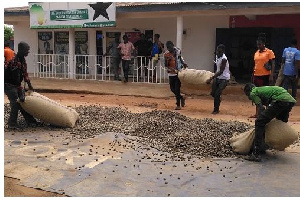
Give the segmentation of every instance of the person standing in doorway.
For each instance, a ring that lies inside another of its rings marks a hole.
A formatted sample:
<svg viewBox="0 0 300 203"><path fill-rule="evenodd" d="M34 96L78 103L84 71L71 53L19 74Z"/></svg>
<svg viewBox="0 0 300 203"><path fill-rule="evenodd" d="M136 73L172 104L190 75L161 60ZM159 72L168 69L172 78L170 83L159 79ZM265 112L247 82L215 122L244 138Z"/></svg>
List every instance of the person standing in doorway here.
<svg viewBox="0 0 300 203"><path fill-rule="evenodd" d="M146 67L147 67L149 62L148 59L150 57L151 53L152 43L146 39L145 34L141 33L140 38L141 36L141 39L134 43L135 49L137 50L138 62L138 71L139 77L144 77L141 75L143 71L144 72L146 77L148 72Z"/></svg>
<svg viewBox="0 0 300 203"><path fill-rule="evenodd" d="M20 42L18 45L18 52L16 56L13 60L10 60L5 68L4 77L4 91L7 96L10 103L11 111L10 109L10 114L8 122L8 127L14 129L20 128L17 122L18 115L19 109L22 114L28 126L33 127L37 125L37 123L34 117L26 112L17 101L19 98L20 102L25 102L24 90L21 84L23 80L27 83L30 90L33 90L27 71L27 64L25 58L28 55L30 47L26 42Z"/></svg>
<svg viewBox="0 0 300 203"><path fill-rule="evenodd" d="M119 44L119 46L117 48L120 50L122 58L122 64L124 75L124 82L127 83L128 81L129 66L131 61L131 54L133 50L135 50L134 46L133 45L129 40L128 42L128 36L124 34L123 39L124 42Z"/></svg>
<svg viewBox="0 0 300 203"><path fill-rule="evenodd" d="M256 42L258 50L256 52L254 56L254 61L255 63L253 75L253 82L256 87L267 86L269 86L273 81L273 74L275 70L275 55L273 51L272 50L265 47L266 40L266 36L265 33L260 33L258 38ZM256 107L256 111L255 115L249 117L252 118L257 118L258 114L258 110Z"/></svg>
<svg viewBox="0 0 300 203"><path fill-rule="evenodd" d="M183 108L185 105L185 99L181 94L180 90L181 86L181 82L178 76L178 71L179 71L183 68L184 70L187 66L187 65L184 61L181 55L181 52L179 48L175 47L172 41L167 41L166 44L167 50L164 54L165 62L165 67L166 67L168 71L170 88L171 90L174 94L176 98L176 106L175 110L180 110L182 106Z"/></svg>
<svg viewBox="0 0 300 203"><path fill-rule="evenodd" d="M282 57L282 64L284 64L283 68L283 72L284 78L282 87L288 91L290 83L291 84L292 94L292 95L296 100L297 92L298 78L299 74L300 64L300 51L296 49L297 45L297 41L298 40L294 39L291 42L291 46L287 48L284 49Z"/></svg>
<svg viewBox="0 0 300 203"><path fill-rule="evenodd" d="M120 81L121 79L119 77L119 65L121 61L121 58L120 53L118 47L120 43L120 36L117 32L115 35L115 40L110 43L107 51L109 52L111 50L112 63L113 67L114 76L114 80ZM107 52L106 54L103 55L107 55Z"/></svg>
<svg viewBox="0 0 300 203"><path fill-rule="evenodd" d="M152 62L153 73L152 76L153 82L156 82L156 68L159 58L159 54L163 53L164 51L164 44L159 40L160 36L159 34L155 34L154 37L154 42L152 46L151 52Z"/></svg>
<svg viewBox="0 0 300 203"><path fill-rule="evenodd" d="M5 64L6 64L15 57L15 52L11 49L9 45L10 45L9 41L5 41L4 44L4 52Z"/></svg>
<svg viewBox="0 0 300 203"><path fill-rule="evenodd" d="M217 46L216 55L216 62L215 62L217 69L215 74L205 82L208 84L213 80L211 95L214 99L214 109L212 113L213 114L218 114L221 101L221 95L223 91L226 87L230 78L230 76L229 63L225 54L225 47L222 43Z"/></svg>

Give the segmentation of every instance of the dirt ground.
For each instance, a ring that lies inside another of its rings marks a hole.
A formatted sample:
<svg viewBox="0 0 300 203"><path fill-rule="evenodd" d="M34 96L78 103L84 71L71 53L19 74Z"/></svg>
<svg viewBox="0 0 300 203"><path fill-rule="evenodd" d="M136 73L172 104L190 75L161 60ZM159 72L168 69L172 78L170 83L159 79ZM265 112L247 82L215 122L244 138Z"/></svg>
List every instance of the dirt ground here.
<svg viewBox="0 0 300 203"><path fill-rule="evenodd" d="M152 98L128 96L106 95L78 94L47 93L41 93L49 98L68 106L90 105L97 104L104 106L120 106L126 108L130 111L135 113L149 111L156 109L163 110L169 110L173 111L175 107L175 98ZM252 106L251 102L243 95L236 95L228 94L222 96L222 101L219 115L212 115L211 113L213 109L213 99L208 96L186 96L186 107L182 108L179 112L184 115L193 118L206 118L204 117L226 120L237 120L254 124L254 119L247 118L255 113L255 106ZM4 177L5 188L4 197L15 196L46 197L63 196L57 194L18 185L18 180L6 177ZM296 130L300 131L299 127L300 125L300 102L298 102L291 112L289 123L295 124ZM8 102L6 97L4 97L5 103Z"/></svg>

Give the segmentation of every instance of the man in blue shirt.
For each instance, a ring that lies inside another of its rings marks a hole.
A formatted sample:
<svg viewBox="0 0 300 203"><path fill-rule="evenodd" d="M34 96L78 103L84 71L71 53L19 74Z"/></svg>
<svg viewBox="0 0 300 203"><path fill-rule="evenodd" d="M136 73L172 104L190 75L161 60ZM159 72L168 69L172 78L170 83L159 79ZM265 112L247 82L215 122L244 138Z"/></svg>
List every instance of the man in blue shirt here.
<svg viewBox="0 0 300 203"><path fill-rule="evenodd" d="M163 53L164 51L164 44L159 40L160 36L159 34L155 34L154 37L154 43L152 45L151 55L152 57L152 67L153 69L152 76L150 76L153 82L156 83L156 68L159 58L159 54Z"/></svg>
<svg viewBox="0 0 300 203"><path fill-rule="evenodd" d="M291 42L291 46L287 48L284 49L282 57L282 62L284 65L283 73L284 77L283 86L287 91L289 89L289 85L291 84L292 92L292 96L296 99L299 74L300 64L300 51L296 49L297 45L297 41L298 40L294 39Z"/></svg>

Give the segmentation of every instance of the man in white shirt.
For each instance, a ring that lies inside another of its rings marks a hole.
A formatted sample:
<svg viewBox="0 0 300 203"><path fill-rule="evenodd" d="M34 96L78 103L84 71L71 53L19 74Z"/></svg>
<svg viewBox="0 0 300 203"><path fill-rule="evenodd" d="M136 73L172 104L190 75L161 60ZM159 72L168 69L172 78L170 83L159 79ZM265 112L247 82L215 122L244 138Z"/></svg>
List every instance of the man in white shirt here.
<svg viewBox="0 0 300 203"><path fill-rule="evenodd" d="M214 99L214 109L212 113L213 114L218 114L221 101L221 96L222 92L226 87L230 78L230 76L229 63L225 54L225 47L222 43L217 46L216 55L216 59L215 64L216 62L217 69L216 73L209 79L207 80L207 84L209 84L213 79L212 89L211 94Z"/></svg>

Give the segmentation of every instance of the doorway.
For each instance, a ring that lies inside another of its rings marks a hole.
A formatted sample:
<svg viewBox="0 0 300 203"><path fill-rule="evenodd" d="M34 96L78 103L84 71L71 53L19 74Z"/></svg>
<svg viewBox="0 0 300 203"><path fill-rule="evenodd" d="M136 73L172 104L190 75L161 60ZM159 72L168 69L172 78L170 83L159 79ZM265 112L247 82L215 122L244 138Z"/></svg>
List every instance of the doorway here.
<svg viewBox="0 0 300 203"><path fill-rule="evenodd" d="M216 28L216 46L219 44L224 44L226 48L225 53L228 59L230 66L230 70L232 74L237 82L242 83L250 82L252 76L254 65L254 55L257 50L256 43L257 38L258 34L262 32L266 34L266 47L270 49L274 52L275 56L275 73L274 75L277 79L277 75L280 68L283 49L289 46L290 42L294 35L294 32L292 28L268 28L261 27L257 28Z"/></svg>

